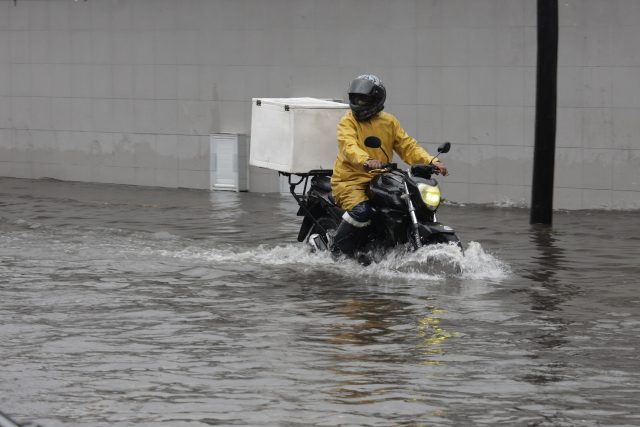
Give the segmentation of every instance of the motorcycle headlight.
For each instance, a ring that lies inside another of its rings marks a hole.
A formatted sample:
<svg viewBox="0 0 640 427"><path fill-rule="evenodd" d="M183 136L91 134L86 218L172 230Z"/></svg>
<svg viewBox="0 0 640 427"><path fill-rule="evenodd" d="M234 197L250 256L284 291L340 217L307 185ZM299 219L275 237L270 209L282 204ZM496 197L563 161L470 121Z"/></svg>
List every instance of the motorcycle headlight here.
<svg viewBox="0 0 640 427"><path fill-rule="evenodd" d="M423 201L431 211L435 211L439 205L441 200L440 191L438 187L422 183L418 183L418 187Z"/></svg>

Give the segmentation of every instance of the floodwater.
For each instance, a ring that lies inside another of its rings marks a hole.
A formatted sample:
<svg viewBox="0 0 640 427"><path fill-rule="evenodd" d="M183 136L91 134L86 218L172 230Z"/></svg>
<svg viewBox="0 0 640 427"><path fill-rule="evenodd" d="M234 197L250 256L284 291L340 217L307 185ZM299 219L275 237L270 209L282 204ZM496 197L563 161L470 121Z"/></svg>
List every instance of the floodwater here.
<svg viewBox="0 0 640 427"><path fill-rule="evenodd" d="M2 178L0 188L0 409L19 422L36 422L46 426L191 426L228 425L273 426L512 426L640 426L640 231L637 212L556 212L553 228L529 226L527 209L472 206L442 206L439 219L457 229L464 242L464 256L453 247L425 248L413 255L398 255L370 268L346 261L335 263L328 256L313 254L295 240L299 221L291 196L144 188Z"/></svg>

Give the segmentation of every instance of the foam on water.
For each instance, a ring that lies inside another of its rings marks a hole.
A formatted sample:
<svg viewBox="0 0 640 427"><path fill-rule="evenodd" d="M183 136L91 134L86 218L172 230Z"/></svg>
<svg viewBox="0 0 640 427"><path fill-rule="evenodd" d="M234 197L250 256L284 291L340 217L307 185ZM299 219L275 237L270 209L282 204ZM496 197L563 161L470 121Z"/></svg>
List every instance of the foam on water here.
<svg viewBox="0 0 640 427"><path fill-rule="evenodd" d="M350 259L333 260L328 252L313 253L308 245L299 243L247 245L239 246L227 243L201 242L196 245L185 246L193 242L166 231L148 232L134 232L106 227L83 230L74 228L62 230L34 227L37 223L18 220L15 224L19 228L2 236L3 245L7 251L28 251L31 257L47 257L54 253L74 254L79 259L103 259L105 253L116 259L131 259L141 257L145 259L175 258L199 264L216 265L256 265L292 268L304 273L323 271L354 277L373 279L436 281L451 277L500 280L509 276L510 270L505 263L483 249L480 243L471 241L463 252L455 245L436 245L424 247L415 252L402 249L393 250L380 260L366 267ZM23 246L25 241L38 242L37 248ZM45 234L39 238L31 233Z"/></svg>
<svg viewBox="0 0 640 427"><path fill-rule="evenodd" d="M220 263L242 264L249 263L270 266L292 266L306 272L326 269L336 273L354 276L415 280L441 280L447 277L458 277L476 279L501 279L508 276L510 270L506 264L484 250L479 242L470 242L464 253L455 245L437 245L424 247L417 251L396 250L389 253L381 260L368 266L363 266L353 260L347 259L333 260L328 252L314 253L304 244L289 244L273 246L263 245L243 250L231 247L206 249L195 247L190 247L177 251L163 250L155 251L157 255L204 261L215 264Z"/></svg>

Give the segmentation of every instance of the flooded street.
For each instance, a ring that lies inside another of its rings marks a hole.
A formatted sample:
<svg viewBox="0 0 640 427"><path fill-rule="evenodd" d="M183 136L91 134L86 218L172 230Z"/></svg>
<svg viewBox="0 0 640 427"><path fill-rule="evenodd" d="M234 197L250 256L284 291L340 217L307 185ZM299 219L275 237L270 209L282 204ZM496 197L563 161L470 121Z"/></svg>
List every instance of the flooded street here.
<svg viewBox="0 0 640 427"><path fill-rule="evenodd" d="M294 199L288 195L177 190L0 178L0 409L20 422L38 422L45 427L250 425L255 426L423 426L500 425L561 426L640 426L640 265L640 230L637 212L556 212L553 229L528 226L528 209L467 206L442 206L438 219L456 228L465 246L464 256L452 247L422 248L416 255L396 256L370 268L312 253L295 241L300 221Z"/></svg>

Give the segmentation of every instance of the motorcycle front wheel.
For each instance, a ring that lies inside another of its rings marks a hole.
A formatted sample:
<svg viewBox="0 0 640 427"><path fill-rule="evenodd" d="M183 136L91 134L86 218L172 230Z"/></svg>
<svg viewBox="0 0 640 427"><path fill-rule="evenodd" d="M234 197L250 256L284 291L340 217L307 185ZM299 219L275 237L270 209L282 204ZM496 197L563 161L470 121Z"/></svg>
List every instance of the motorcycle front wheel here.
<svg viewBox="0 0 640 427"><path fill-rule="evenodd" d="M422 240L424 245L442 244L446 244L455 243L462 251L463 249L462 244L460 240L456 234L442 233L436 233L438 234L433 234Z"/></svg>

